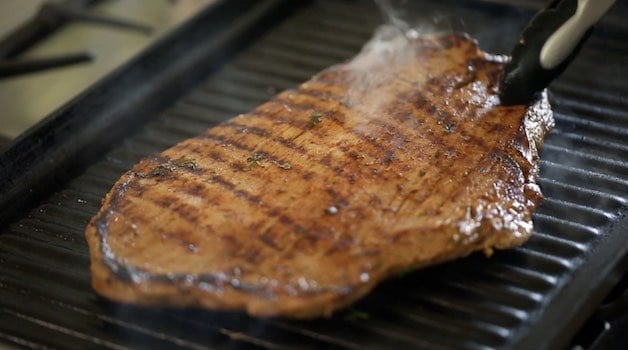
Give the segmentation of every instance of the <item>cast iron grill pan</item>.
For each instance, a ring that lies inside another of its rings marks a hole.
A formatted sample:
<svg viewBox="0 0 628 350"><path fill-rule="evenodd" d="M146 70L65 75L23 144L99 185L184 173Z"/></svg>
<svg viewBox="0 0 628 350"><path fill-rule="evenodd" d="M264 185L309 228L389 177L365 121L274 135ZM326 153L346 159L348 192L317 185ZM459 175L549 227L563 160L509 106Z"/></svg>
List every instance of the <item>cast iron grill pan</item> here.
<svg viewBox="0 0 628 350"><path fill-rule="evenodd" d="M390 280L354 306L330 319L295 321L280 319L255 319L239 313L213 312L196 309L146 308L111 303L95 295L90 286L89 257L84 236L85 225L98 209L102 198L119 176L143 157L154 154L217 123L255 107L283 89L293 87L324 68L353 56L382 20L371 1L339 1L323 0L301 4L261 36L254 36L235 56L226 56L218 69L197 68L207 78L190 86L182 96L173 97L152 116L138 116L143 124L109 143L107 150L90 159L81 158L82 166L72 178L40 196L37 203L2 227L0 238L0 341L15 346L40 349L209 348L431 348L435 349L538 348L564 346L611 287L626 251L628 186L628 101L622 98L628 90L628 44L621 38L628 33L627 26L612 16L602 24L571 68L550 89L558 124L546 142L542 157L541 185L546 198L535 216L535 234L525 246L486 258L480 254ZM487 51L507 52L518 32L542 2L492 1L422 1L412 5L412 13L431 21L437 29L465 30L477 38Z"/></svg>

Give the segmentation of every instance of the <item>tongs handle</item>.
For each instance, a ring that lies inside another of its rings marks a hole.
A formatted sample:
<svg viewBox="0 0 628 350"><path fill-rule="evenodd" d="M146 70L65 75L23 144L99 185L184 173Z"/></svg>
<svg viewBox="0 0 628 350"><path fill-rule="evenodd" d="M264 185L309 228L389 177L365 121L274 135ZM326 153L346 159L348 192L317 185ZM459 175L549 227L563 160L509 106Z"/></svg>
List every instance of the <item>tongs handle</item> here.
<svg viewBox="0 0 628 350"><path fill-rule="evenodd" d="M526 104L530 102L535 98L536 94L545 88L566 69L578 52L590 34L593 26L610 8L616 0L554 0L547 7L535 15L523 32L519 41L513 50L511 61L506 65L502 79L500 95L501 103L505 105Z"/></svg>

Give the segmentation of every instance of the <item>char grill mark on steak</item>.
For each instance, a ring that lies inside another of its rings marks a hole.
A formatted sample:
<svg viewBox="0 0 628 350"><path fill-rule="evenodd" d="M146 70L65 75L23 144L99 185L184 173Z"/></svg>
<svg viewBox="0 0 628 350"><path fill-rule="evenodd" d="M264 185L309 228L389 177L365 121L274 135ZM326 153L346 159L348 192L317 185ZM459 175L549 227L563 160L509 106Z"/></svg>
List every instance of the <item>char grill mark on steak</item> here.
<svg viewBox="0 0 628 350"><path fill-rule="evenodd" d="M257 152L263 153L265 158L276 165L287 162L291 164L289 159L285 160L274 156L270 153L265 151L263 147L267 142L271 141L285 147L289 150L307 157L308 164L319 164L327 169L331 170L334 174L330 174L330 176L341 174L343 167L333 166L327 157L318 157L308 152L304 146L295 144L293 140L280 137L272 137L268 136L269 131L257 128L264 131L261 136L256 133L243 135L237 140L231 137L209 133L205 133L199 138L213 140L219 145L227 145L250 154ZM368 141L373 142L374 147L378 149L368 153L364 151L362 152L374 157L380 153L384 149L390 149L378 143L374 143L373 139L369 139L362 135L355 133L361 141ZM295 166L290 169L304 176L307 170ZM346 147L339 146L339 149L343 151L350 160L354 158ZM248 135L258 136L261 140L251 140ZM385 135L390 135L382 129L381 133ZM392 137L400 137L398 133L394 133ZM377 121L374 121L375 124L381 124ZM386 127L395 128L392 126L386 125ZM355 143L358 140L351 140ZM223 127L228 125L220 125Z"/></svg>
<svg viewBox="0 0 628 350"><path fill-rule="evenodd" d="M535 182L539 146L553 119L545 97L532 106L499 107L495 87L503 62L479 51L476 44L464 36L453 35L406 39L400 47L394 41L387 50L367 49L352 61L327 69L295 90L286 91L250 112L232 119L140 163L122 177L104 199L102 208L86 228L92 261L92 282L97 292L115 300L137 303L204 306L208 308L245 310L254 315L280 315L305 318L326 315L360 298L380 281L399 272L465 256L473 251L512 247L524 242L531 232L531 214L541 197ZM390 51L399 55L395 64L388 64Z"/></svg>

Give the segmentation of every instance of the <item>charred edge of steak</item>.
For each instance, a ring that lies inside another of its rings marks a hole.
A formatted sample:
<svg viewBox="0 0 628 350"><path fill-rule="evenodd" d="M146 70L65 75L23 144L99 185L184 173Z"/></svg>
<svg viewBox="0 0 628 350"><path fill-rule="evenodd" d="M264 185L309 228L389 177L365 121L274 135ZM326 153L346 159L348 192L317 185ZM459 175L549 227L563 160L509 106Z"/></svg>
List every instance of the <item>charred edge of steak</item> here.
<svg viewBox="0 0 628 350"><path fill-rule="evenodd" d="M102 262L120 282L129 283L139 283L145 281L161 283L180 283L204 285L210 288L221 288L228 287L242 292L253 293L266 297L272 297L276 294L272 292L268 285L256 283L247 283L240 280L237 275L223 271L207 272L196 275L181 273L156 274L142 268L131 265L119 259L110 247L107 241L110 216L116 211L119 198L127 191L137 177L143 177L147 175L130 172L124 175L128 178L111 191L113 195L109 202L109 208L95 216L90 224L96 229L99 239ZM352 291L353 287L349 285L343 286L312 286L306 290L300 290L298 284L288 285L284 289L291 292L297 291L301 294L311 294L331 292L346 295ZM171 162L168 158L163 156L159 159L166 165ZM151 176L160 176L151 173Z"/></svg>

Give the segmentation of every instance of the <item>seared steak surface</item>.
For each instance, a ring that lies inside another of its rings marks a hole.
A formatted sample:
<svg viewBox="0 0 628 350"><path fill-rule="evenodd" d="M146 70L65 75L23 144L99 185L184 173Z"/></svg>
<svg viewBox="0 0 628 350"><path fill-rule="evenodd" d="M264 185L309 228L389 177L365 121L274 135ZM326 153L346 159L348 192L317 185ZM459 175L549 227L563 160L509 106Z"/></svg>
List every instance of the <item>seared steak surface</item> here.
<svg viewBox="0 0 628 350"><path fill-rule="evenodd" d="M200 306L215 309L244 310L252 315L306 318L328 315L360 298L379 282L400 272L464 256L474 251L514 247L524 242L532 232L532 213L542 197L537 183L538 151L554 119L545 97L530 106L499 106L497 87L505 58L492 56L480 51L476 43L463 35L451 35L402 38L368 46L354 60L325 70L296 89L285 91L248 113L233 118L141 162L121 177L104 199L101 210L88 225L86 235L90 247L93 286L98 293L116 301L161 305Z"/></svg>

